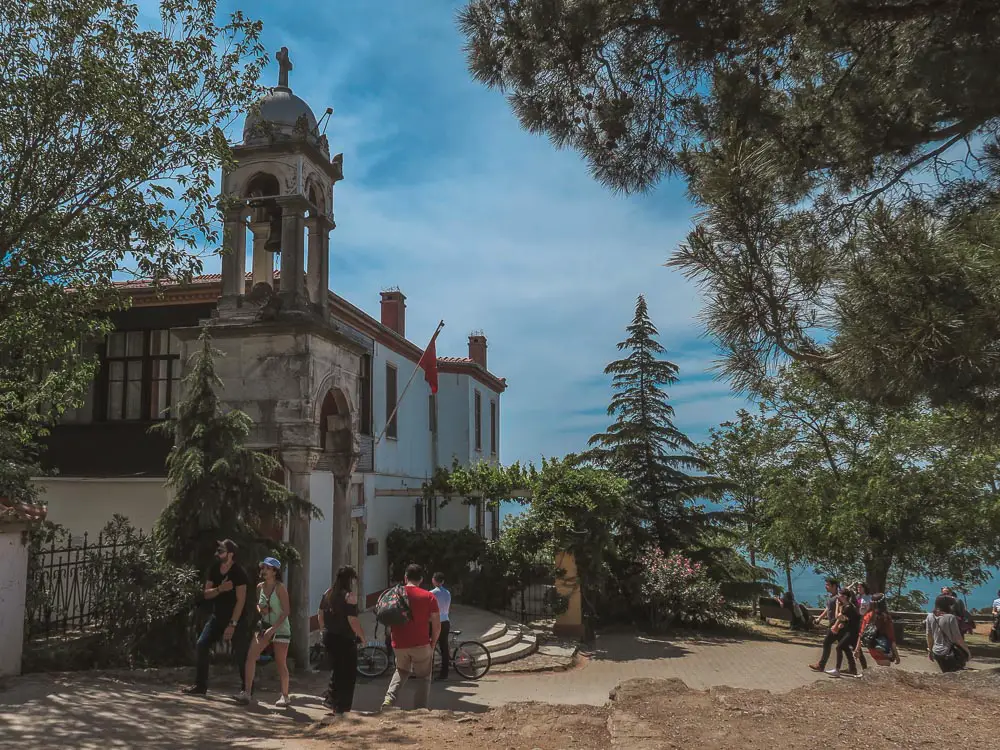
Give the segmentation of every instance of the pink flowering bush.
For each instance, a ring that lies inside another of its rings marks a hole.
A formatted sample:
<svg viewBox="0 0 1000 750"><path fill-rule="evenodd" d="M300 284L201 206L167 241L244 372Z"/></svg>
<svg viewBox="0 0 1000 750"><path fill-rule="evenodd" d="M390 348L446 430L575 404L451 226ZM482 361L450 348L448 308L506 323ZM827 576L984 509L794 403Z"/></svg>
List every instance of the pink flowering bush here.
<svg viewBox="0 0 1000 750"><path fill-rule="evenodd" d="M728 619L728 611L718 583L710 579L704 567L679 554L667 556L657 547L647 551L641 559L642 581L641 592L644 604L650 608L655 626L715 624Z"/></svg>

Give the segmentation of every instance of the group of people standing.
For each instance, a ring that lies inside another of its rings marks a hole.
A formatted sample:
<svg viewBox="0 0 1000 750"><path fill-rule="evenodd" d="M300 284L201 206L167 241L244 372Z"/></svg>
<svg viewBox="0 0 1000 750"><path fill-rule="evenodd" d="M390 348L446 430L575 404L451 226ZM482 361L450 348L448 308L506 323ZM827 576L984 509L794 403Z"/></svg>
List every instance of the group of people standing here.
<svg viewBox="0 0 1000 750"><path fill-rule="evenodd" d="M865 648L878 664L899 663L900 659L896 645L895 630L886 599L883 593L871 594L866 584L859 582L853 587L842 588L838 579L828 578L826 582L827 599L825 609L815 621L818 626L824 620L829 624L820 660L809 667L814 671L825 672L831 677L838 678L842 676L841 669L846 658L848 669L848 675L861 677L858 665L863 669L868 669ZM826 666L834 648L836 649L836 667L827 671Z"/></svg>
<svg viewBox="0 0 1000 750"><path fill-rule="evenodd" d="M234 698L241 704L251 703L257 662L264 650L271 649L278 672L281 694L275 705L281 709L290 705L287 657L291 640L289 592L282 581L282 563L274 557L265 557L259 564L260 581L256 588L257 631L251 634L250 608L246 606L249 578L237 559L238 546L229 538L218 543L214 562L207 574L202 594L212 610L197 641L196 683L182 692L191 695L207 694L210 651L221 640L231 644L233 658L239 670L241 690ZM410 565L405 572L405 588L410 614L409 622L392 627L387 637L397 665L383 702L383 710L394 706L399 692L411 676L418 681L415 708L428 706L435 648L441 648L442 666L439 678L447 678L449 669L447 646L451 597L442 574L433 574L434 590L422 589L424 574L420 565ZM340 567L331 586L322 596L317 617L331 665L331 675L323 704L335 715L352 711L357 674L358 644L366 641L360 621L355 586L358 576L353 566Z"/></svg>
<svg viewBox="0 0 1000 750"><path fill-rule="evenodd" d="M824 620L829 624L819 661L808 666L811 670L825 673L834 678L843 676L841 669L846 658L848 675L860 677L868 667L865 651L881 666L900 662L893 620L889 612L887 599L883 593L872 594L865 583L859 582L852 587L842 588L838 579L828 578L826 582L827 599L825 609L815 621L818 626ZM928 658L937 664L943 673L964 669L971 656L963 634L970 629L971 620L964 605L949 587L944 587L925 621ZM826 668L833 649L837 651L835 666L831 669Z"/></svg>

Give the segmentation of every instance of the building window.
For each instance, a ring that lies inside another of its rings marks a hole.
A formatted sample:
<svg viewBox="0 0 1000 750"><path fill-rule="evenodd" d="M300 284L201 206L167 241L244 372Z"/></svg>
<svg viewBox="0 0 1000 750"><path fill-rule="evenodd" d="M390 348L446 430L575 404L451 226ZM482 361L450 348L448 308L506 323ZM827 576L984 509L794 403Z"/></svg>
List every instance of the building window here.
<svg viewBox="0 0 1000 750"><path fill-rule="evenodd" d="M486 513L486 500L481 499L476 502L476 533L481 537L485 537Z"/></svg>
<svg viewBox="0 0 1000 750"><path fill-rule="evenodd" d="M498 435L497 424L497 402L491 399L490 404L490 453L495 456L497 453L497 439Z"/></svg>
<svg viewBox="0 0 1000 750"><path fill-rule="evenodd" d="M176 402L179 395L180 369L180 341L167 330L148 331L121 331L108 334L104 360L106 406L105 416L108 421L155 420L168 418L167 410Z"/></svg>
<svg viewBox="0 0 1000 750"><path fill-rule="evenodd" d="M425 526L425 506L422 501L418 501L415 505L414 529L419 532L424 530Z"/></svg>
<svg viewBox="0 0 1000 750"><path fill-rule="evenodd" d="M372 355L366 354L361 356L361 369L359 385L360 390L359 427L360 434L372 436L373 420L372 411L373 395L372 372Z"/></svg>
<svg viewBox="0 0 1000 750"><path fill-rule="evenodd" d="M386 417L388 420L386 428L386 436L391 439L397 439L398 435L396 407L397 407L397 369L388 363L386 366L386 384L385 399Z"/></svg>
<svg viewBox="0 0 1000 750"><path fill-rule="evenodd" d="M498 506L492 509L493 524L492 527L492 540L498 540L500 536L500 508Z"/></svg>
<svg viewBox="0 0 1000 750"><path fill-rule="evenodd" d="M429 415L429 429L432 434L437 434L438 430L437 413L437 407L436 394L430 394L428 403Z"/></svg>
<svg viewBox="0 0 1000 750"><path fill-rule="evenodd" d="M477 389L474 394L474 416L475 424L474 428L475 436L475 451L482 451L482 423L481 394Z"/></svg>
<svg viewBox="0 0 1000 750"><path fill-rule="evenodd" d="M163 419L170 416L166 411L177 401L180 378L180 342L168 330L157 330L149 332L150 362L151 366L150 381L151 419Z"/></svg>

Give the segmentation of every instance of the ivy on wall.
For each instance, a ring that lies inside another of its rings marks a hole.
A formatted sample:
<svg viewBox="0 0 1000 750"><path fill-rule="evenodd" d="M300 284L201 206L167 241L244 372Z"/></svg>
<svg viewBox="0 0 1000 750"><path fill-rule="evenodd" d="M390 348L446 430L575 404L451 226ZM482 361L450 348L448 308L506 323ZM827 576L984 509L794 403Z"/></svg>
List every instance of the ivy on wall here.
<svg viewBox="0 0 1000 750"><path fill-rule="evenodd" d="M488 507L492 508L506 501L517 502L523 504L530 500L532 486L539 473L532 464L525 466L519 462L506 466L495 465L482 461L467 467L460 466L456 459L450 470L442 467L436 468L432 477L423 484L422 492L424 501L428 503L436 497L442 497L442 506L458 497L467 505L474 505L481 499L486 500Z"/></svg>

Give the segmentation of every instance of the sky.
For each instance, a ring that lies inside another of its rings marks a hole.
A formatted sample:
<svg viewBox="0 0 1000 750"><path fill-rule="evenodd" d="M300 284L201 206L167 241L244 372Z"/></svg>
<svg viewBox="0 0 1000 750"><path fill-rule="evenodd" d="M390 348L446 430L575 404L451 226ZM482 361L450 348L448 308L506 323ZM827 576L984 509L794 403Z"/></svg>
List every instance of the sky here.
<svg viewBox="0 0 1000 750"><path fill-rule="evenodd" d="M239 7L265 24L262 39L272 60L261 82L276 85L275 51L287 45L293 65L289 85L320 116L328 105L336 110L326 130L332 153L343 152L345 178L335 189L336 230L331 234L331 289L378 318L380 290L396 285L407 295L407 337L423 347L441 318L446 322L437 346L439 356L467 356L467 334L478 329L487 334L489 369L509 382L501 404L501 461L533 461L584 449L588 437L606 427L610 387L603 372L634 313L636 296L643 293L670 359L680 366L681 381L668 392L677 410L677 424L696 440L705 438L709 427L729 418L739 405L711 371L715 352L695 319L701 303L695 287L662 265L691 228L693 211L680 181L667 182L649 196L622 197L595 183L577 152L556 150L545 138L523 132L503 96L471 80L455 19L462 2L395 0L287 0L280 5L262 0L239 0ZM211 259L205 272L218 269L218 259Z"/></svg>

